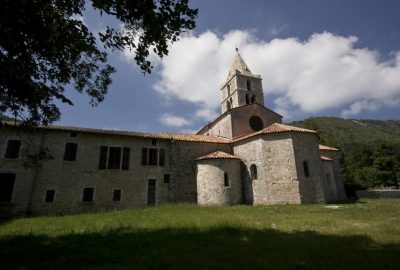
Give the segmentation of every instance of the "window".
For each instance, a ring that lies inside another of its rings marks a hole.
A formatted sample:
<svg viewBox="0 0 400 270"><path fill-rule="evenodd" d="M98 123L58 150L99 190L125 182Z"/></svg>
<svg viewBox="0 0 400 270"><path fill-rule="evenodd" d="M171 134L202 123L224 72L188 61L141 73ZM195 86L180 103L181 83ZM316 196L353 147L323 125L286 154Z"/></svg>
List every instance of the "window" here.
<svg viewBox="0 0 400 270"><path fill-rule="evenodd" d="M308 161L303 161L303 165L304 173L305 177L310 177L309 166Z"/></svg>
<svg viewBox="0 0 400 270"><path fill-rule="evenodd" d="M230 187L230 183L228 173L225 172L224 175L224 187Z"/></svg>
<svg viewBox="0 0 400 270"><path fill-rule="evenodd" d="M67 161L75 161L76 159L77 150L78 146L76 143L66 143L65 145L64 160Z"/></svg>
<svg viewBox="0 0 400 270"><path fill-rule="evenodd" d="M251 98L251 103L255 103L256 101L256 97L254 94Z"/></svg>
<svg viewBox="0 0 400 270"><path fill-rule="evenodd" d="M227 104L227 110L230 110L231 108L231 104L228 100L226 104Z"/></svg>
<svg viewBox="0 0 400 270"><path fill-rule="evenodd" d="M165 164L165 149L151 148L142 148L142 159L141 164L144 166L148 166L146 165L153 166L164 166Z"/></svg>
<svg viewBox="0 0 400 270"><path fill-rule="evenodd" d="M170 174L164 174L164 183L169 183L170 181Z"/></svg>
<svg viewBox="0 0 400 270"><path fill-rule="evenodd" d="M0 173L0 202L11 202L14 186L16 175L12 173Z"/></svg>
<svg viewBox="0 0 400 270"><path fill-rule="evenodd" d="M253 90L251 88L251 81L249 80L246 81L247 90L249 91Z"/></svg>
<svg viewBox="0 0 400 270"><path fill-rule="evenodd" d="M121 157L121 147L109 147L109 152L108 165L108 169L120 169Z"/></svg>
<svg viewBox="0 0 400 270"><path fill-rule="evenodd" d="M121 201L121 189L116 189L114 190L113 191L113 199L111 199L115 202Z"/></svg>
<svg viewBox="0 0 400 270"><path fill-rule="evenodd" d="M258 131L263 129L263 122L261 118L257 116L252 116L251 118L250 116L249 122L250 126L254 131Z"/></svg>
<svg viewBox="0 0 400 270"><path fill-rule="evenodd" d="M70 135L72 137L77 137L77 132L71 132Z"/></svg>
<svg viewBox="0 0 400 270"><path fill-rule="evenodd" d="M156 139L152 139L152 145L156 145L157 144L157 140Z"/></svg>
<svg viewBox="0 0 400 270"><path fill-rule="evenodd" d="M116 169L129 170L130 150L130 148L126 147L113 147L102 146L100 147L99 168L100 170L107 169L105 168L112 169Z"/></svg>
<svg viewBox="0 0 400 270"><path fill-rule="evenodd" d="M157 166L158 156L158 149L153 148L149 148L149 158L148 165L151 166Z"/></svg>
<svg viewBox="0 0 400 270"><path fill-rule="evenodd" d="M6 152L5 154L5 158L16 159L18 158L21 144L21 141L19 140L9 140L7 146Z"/></svg>
<svg viewBox="0 0 400 270"><path fill-rule="evenodd" d="M84 188L83 191L82 202L93 202L94 190L94 188Z"/></svg>
<svg viewBox="0 0 400 270"><path fill-rule="evenodd" d="M252 164L250 167L250 173L251 179L256 179L258 178L257 167L255 164Z"/></svg>
<svg viewBox="0 0 400 270"><path fill-rule="evenodd" d="M227 84L227 94L229 97L230 93L230 84Z"/></svg>
<svg viewBox="0 0 400 270"><path fill-rule="evenodd" d="M249 104L250 103L249 99L249 95L247 93L245 97L246 101L246 104Z"/></svg>
<svg viewBox="0 0 400 270"><path fill-rule="evenodd" d="M54 202L55 194L55 190L46 190L45 198L45 202L48 203Z"/></svg>

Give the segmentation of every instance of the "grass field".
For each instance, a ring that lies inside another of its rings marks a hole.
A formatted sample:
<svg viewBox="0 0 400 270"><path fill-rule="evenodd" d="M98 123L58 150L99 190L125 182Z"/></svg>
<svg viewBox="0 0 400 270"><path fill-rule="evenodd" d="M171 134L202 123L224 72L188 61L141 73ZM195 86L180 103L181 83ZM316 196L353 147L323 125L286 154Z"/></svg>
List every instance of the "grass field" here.
<svg viewBox="0 0 400 270"><path fill-rule="evenodd" d="M0 223L0 269L181 269L375 269L400 269L400 199L381 199L379 200L363 200L339 205L339 209L331 209L321 205L242 206L224 207L202 207L186 204L170 205L147 209L53 217L42 217L17 219Z"/></svg>

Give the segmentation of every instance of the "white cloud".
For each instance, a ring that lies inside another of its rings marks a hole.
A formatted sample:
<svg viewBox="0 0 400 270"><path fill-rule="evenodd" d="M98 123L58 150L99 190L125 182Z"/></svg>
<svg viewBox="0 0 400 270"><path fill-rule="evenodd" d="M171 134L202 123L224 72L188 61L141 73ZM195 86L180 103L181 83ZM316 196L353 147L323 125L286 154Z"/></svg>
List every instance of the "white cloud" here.
<svg viewBox="0 0 400 270"><path fill-rule="evenodd" d="M175 116L169 113L166 113L162 115L159 120L163 125L174 127L181 127L190 125L190 122L186 119L183 117Z"/></svg>
<svg viewBox="0 0 400 270"><path fill-rule="evenodd" d="M349 116L357 115L358 114L365 110L370 111L374 111L378 109L379 105L376 101L371 101L364 100L360 101L357 101L352 104L349 109L347 109L343 110L341 115L342 115L343 118L349 118Z"/></svg>
<svg viewBox="0 0 400 270"><path fill-rule="evenodd" d="M220 101L219 87L225 80L234 57L236 44L253 74L258 74L262 75L265 98L269 99L273 93L275 105L273 109L284 114L285 120L299 113L315 113L327 109L342 109L351 106L342 111L343 115L355 115L371 108L372 103L375 111L382 106L394 106L400 103L393 100L400 100L400 52L393 52L389 61L380 61L378 53L367 48L355 48L358 38L354 36L344 37L327 32L311 35L308 40L302 41L295 38L275 39L268 42L256 39L251 31L242 31L236 30L221 36L211 31L182 38L171 46L169 55L159 62L156 71L161 77L153 88L166 97L189 101L195 105L196 110L193 116L210 120L219 113ZM290 111L290 115L285 114Z"/></svg>

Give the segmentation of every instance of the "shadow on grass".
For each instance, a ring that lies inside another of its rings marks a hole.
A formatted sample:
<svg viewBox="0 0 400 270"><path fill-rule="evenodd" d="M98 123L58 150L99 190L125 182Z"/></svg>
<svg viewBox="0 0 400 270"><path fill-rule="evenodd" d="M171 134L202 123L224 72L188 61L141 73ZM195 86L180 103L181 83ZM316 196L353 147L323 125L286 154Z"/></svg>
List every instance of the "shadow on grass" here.
<svg viewBox="0 0 400 270"><path fill-rule="evenodd" d="M208 230L168 229L164 230L148 231L117 230L101 234L92 234L70 235L55 238L44 236L23 236L6 239L0 239L0 269L135 269L288 269L400 269L400 262L398 258L400 251L400 245L380 245L368 238L360 236L352 236L342 237L318 234L313 232L304 232L284 233L271 230L246 230L224 227Z"/></svg>

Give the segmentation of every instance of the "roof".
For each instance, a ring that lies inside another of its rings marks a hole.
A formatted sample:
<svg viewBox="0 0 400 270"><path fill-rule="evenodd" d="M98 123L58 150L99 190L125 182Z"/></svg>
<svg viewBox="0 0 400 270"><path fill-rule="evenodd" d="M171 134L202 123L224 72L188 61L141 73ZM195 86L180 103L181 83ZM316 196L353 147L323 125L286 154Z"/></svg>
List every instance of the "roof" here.
<svg viewBox="0 0 400 270"><path fill-rule="evenodd" d="M316 132L311 130L275 123L260 131L241 136L231 139L223 137L191 134L169 133L148 133L116 130L98 129L77 127L61 126L39 126L39 128L47 130L80 132L85 133L97 134L112 135L134 137L156 139L164 139L174 141L196 142L209 143L230 144L262 134L268 134L290 132L295 132L312 133L318 136ZM14 127L18 125L11 121L1 121L1 125Z"/></svg>
<svg viewBox="0 0 400 270"><path fill-rule="evenodd" d="M259 135L264 134L270 134L279 133L294 132L309 133L314 134L318 136L317 132L312 130L286 125L277 123L275 123L257 132L245 135L240 136L233 139L233 142L237 142L246 139Z"/></svg>
<svg viewBox="0 0 400 270"><path fill-rule="evenodd" d="M334 160L330 158L325 156L321 155L321 160L324 161L332 161Z"/></svg>
<svg viewBox="0 0 400 270"><path fill-rule="evenodd" d="M60 126L52 125L50 126L39 126L39 128L47 130L80 132L95 134L116 135L123 136L136 137L158 139L163 139L179 141L193 142L216 143L230 143L231 140L223 137L219 137L203 135L188 134L172 133L148 133L127 131L100 129L86 128L78 127ZM19 124L12 121L1 121L1 124L8 126L16 126Z"/></svg>
<svg viewBox="0 0 400 270"><path fill-rule="evenodd" d="M251 71L250 70L239 53L238 51L235 56L234 60L231 66L229 73L229 75L235 74L236 72L237 71L241 73L241 74L252 75Z"/></svg>
<svg viewBox="0 0 400 270"><path fill-rule="evenodd" d="M215 159L236 159L240 160L241 159L231 154L225 153L227 152L220 151L216 151L211 153L210 153L206 155L199 157L196 159L195 160Z"/></svg>
<svg viewBox="0 0 400 270"><path fill-rule="evenodd" d="M198 134L204 130L207 129L209 129L214 126L217 122L228 114L229 114L234 111L242 108L248 106L256 105L260 106L269 111L281 117L283 117L283 116L273 111L262 105L258 103L252 103L250 104L246 104L241 106L235 107L231 109L226 111L222 114L212 121L208 123L199 130L196 134Z"/></svg>
<svg viewBox="0 0 400 270"><path fill-rule="evenodd" d="M323 145L320 144L319 147L320 150L335 151L339 151L339 149Z"/></svg>

